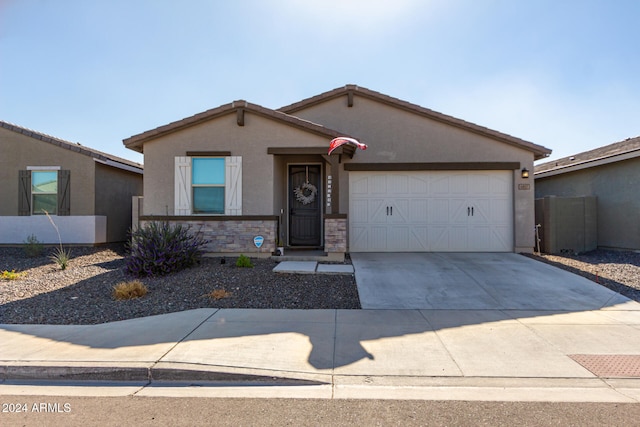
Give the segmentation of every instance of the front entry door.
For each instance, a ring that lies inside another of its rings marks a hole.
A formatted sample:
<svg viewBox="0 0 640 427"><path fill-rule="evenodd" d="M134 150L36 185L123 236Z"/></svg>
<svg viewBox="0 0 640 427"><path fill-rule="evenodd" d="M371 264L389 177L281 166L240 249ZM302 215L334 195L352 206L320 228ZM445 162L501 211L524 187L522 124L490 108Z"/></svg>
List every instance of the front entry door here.
<svg viewBox="0 0 640 427"><path fill-rule="evenodd" d="M289 167L289 246L321 246L321 215L322 197L320 193L321 185L321 170L319 165L293 165Z"/></svg>

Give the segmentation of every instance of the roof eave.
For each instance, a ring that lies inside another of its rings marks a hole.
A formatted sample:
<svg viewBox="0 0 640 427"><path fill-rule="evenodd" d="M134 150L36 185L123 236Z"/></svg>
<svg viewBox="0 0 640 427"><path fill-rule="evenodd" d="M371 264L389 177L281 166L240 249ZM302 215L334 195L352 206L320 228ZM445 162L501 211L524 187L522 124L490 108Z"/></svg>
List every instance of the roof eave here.
<svg viewBox="0 0 640 427"><path fill-rule="evenodd" d="M593 149L573 155L536 165L535 169L540 173L568 168L582 164L590 164L590 162L606 162L617 161L620 159L632 158L636 156L635 153L640 151L640 137L634 137ZM605 159L612 159L611 161Z"/></svg>
<svg viewBox="0 0 640 427"><path fill-rule="evenodd" d="M632 159L640 157L640 149L637 149L626 152L608 156L604 156L599 158L591 159L577 162L573 164L559 166L552 169L542 170L544 171L534 172L534 178L543 178L562 174L590 168Z"/></svg>
<svg viewBox="0 0 640 427"><path fill-rule="evenodd" d="M0 127L26 136L37 140L52 144L71 151L88 156L105 164L117 163L134 169L139 168L141 171L143 167L141 164L90 148L80 144L71 142L29 129L6 122L0 120Z"/></svg>
<svg viewBox="0 0 640 427"><path fill-rule="evenodd" d="M291 115L242 100L239 100L168 124L130 137L122 141L127 148L143 153L143 147L144 143L155 139L216 118L235 113L238 114L247 112L284 123L291 126L325 137L351 136L323 126ZM240 124L240 115L238 126L244 126L244 123Z"/></svg>

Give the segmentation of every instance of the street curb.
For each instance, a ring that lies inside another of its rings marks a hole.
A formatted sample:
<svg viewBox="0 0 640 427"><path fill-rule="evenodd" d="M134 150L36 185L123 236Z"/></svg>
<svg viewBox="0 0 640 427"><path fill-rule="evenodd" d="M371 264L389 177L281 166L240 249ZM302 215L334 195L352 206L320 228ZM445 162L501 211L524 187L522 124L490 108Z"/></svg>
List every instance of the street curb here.
<svg viewBox="0 0 640 427"><path fill-rule="evenodd" d="M202 370L194 369L162 368L138 366L123 367L105 366L21 365L1 365L0 370L0 382L7 381L75 381L142 382L184 382L196 384L201 383L227 383L240 384L247 383L261 385L326 385L326 382L310 379L292 378L280 376L225 372L221 370L210 369Z"/></svg>

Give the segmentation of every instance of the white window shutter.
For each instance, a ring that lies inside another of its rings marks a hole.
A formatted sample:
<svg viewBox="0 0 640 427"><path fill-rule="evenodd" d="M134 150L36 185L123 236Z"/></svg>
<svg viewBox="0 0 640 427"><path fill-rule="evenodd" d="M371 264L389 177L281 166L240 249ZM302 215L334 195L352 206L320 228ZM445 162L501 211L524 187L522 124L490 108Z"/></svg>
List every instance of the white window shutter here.
<svg viewBox="0 0 640 427"><path fill-rule="evenodd" d="M242 215L242 156L231 156L225 158L225 215Z"/></svg>
<svg viewBox="0 0 640 427"><path fill-rule="evenodd" d="M175 192L174 201L174 215L191 215L191 157L185 157L177 156L175 159L175 175L174 188Z"/></svg>

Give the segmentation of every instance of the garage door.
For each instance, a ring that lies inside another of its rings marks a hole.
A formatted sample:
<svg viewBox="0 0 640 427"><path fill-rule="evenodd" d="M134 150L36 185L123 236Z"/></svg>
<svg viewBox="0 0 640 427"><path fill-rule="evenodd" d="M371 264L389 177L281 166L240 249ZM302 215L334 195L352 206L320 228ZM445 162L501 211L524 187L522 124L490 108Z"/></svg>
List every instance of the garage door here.
<svg viewBox="0 0 640 427"><path fill-rule="evenodd" d="M354 172L349 172L349 226L350 252L399 251L431 251L454 252L461 251L511 252L513 248L513 216L512 187L513 175L511 171L427 171L405 172Z"/></svg>

